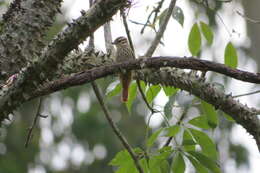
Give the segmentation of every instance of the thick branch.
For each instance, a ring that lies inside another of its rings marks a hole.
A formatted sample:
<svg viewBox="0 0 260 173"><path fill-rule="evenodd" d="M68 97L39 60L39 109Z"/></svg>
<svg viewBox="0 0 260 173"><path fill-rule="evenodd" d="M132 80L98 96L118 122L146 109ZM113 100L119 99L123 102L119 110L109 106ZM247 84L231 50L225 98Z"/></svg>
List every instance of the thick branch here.
<svg viewBox="0 0 260 173"><path fill-rule="evenodd" d="M214 71L241 80L249 82L260 83L260 76L257 74L229 68L222 64L212 62L193 58L167 57L156 57L152 58L146 58L134 60L118 64L108 65L94 68L74 75L66 78L64 78L48 84L28 96L26 100L28 100L39 96L48 94L59 90L93 81L97 79L120 72L120 69L133 70L148 68L158 69L156 70L149 70L145 69L142 74L148 71L145 75L138 75L138 79L141 79L151 83L160 83L164 85L171 85L188 91L206 101L225 112L229 114L251 134L256 140L260 147L260 126L259 121L257 118L255 109L251 109L234 100L231 96L227 96L223 91L220 91L211 84L203 82L203 80L196 78L191 79L193 77L182 72L176 72L172 70L168 73L159 67L173 67L206 71Z"/></svg>
<svg viewBox="0 0 260 173"><path fill-rule="evenodd" d="M39 65L41 69L40 73L45 73L45 76L49 78L53 77L53 73L56 69L57 64L61 63L66 55L72 50L78 47L79 44L81 43L89 36L99 27L105 23L106 21L110 20L113 15L117 12L117 10L125 4L126 0L100 0L93 5L88 11L70 25L63 33L59 34L55 40L49 45L47 50L43 53L41 57L42 61L40 61Z"/></svg>
<svg viewBox="0 0 260 173"><path fill-rule="evenodd" d="M153 65L157 64L159 68L160 66L164 65L165 66L169 66L184 69L190 69L204 71L211 71L219 73L233 78L239 80L252 83L260 84L260 74L258 73L254 73L237 69L233 69L223 64L218 63L214 62L191 57L179 57L165 56L162 56L158 57L153 57L153 60L150 60L147 65L149 68L149 64Z"/></svg>
<svg viewBox="0 0 260 173"><path fill-rule="evenodd" d="M179 70L165 69L159 69L159 67L168 66L188 68L188 63L195 62L205 62L201 64L208 64L207 67L213 64L217 65L223 68L225 67L221 64L213 63L208 61L204 61L192 58L191 59L177 58L165 58L165 60L161 58L146 58L118 64L104 66L85 71L86 72L79 73L73 76L56 81L45 86L41 91L35 92L33 97L46 94L73 86L79 85L96 80L97 79L120 72L120 69L132 70L137 69L142 69L145 67L153 68L153 70L146 69L141 71L141 73L137 72L138 79L140 79L150 83L157 84L168 85L177 87L187 91L195 95L211 104L217 108L230 115L235 119L237 123L242 125L250 134L254 136L260 150L260 123L256 115L256 110L248 107L236 101L229 95L225 95L224 92L213 85L209 83L204 82L202 78L194 77ZM201 69L202 66L194 66L193 64L192 69L202 70ZM229 69L228 66L224 68Z"/></svg>
<svg viewBox="0 0 260 173"><path fill-rule="evenodd" d="M118 63L114 64L111 60L107 65L102 66L98 63L96 67L86 67L89 68L93 68L93 69L78 73L72 76L58 80L45 85L41 90L40 88L42 94L38 95L44 95L70 87L83 84L109 75L112 75L121 71L121 69L130 70L138 70L146 68L151 68L158 69L162 67L173 67L185 69L189 69L207 71L212 71L220 73L234 78L240 80L255 83L260 83L260 75L253 73L236 69L232 69L222 64L216 63L210 61L193 58L187 58L173 57L169 58L165 57L161 58L153 57L155 58L147 58L128 61L129 62ZM49 89L47 92L47 88Z"/></svg>
<svg viewBox="0 0 260 173"><path fill-rule="evenodd" d="M241 70L237 69L233 69L222 64L210 61L200 59L191 57L181 57L165 56L162 56L158 57L154 57L146 59L142 59L140 58L136 60L127 62L120 65L119 64L119 68L134 69L138 69L146 67L151 68L170 67L174 67L183 69L187 69L198 70L206 72L209 71L216 72L241 81L253 83L258 84L260 84L260 74ZM101 66L103 64L109 65L114 63L104 54L103 53L101 57L100 55L101 60L100 61L98 57L97 59L96 57L97 61L93 61L93 58L89 57L93 55L88 55L83 59L85 59L89 60L84 64L85 68L86 66L90 66L90 64L95 67ZM65 71L62 73L66 73L79 72L71 69L73 71ZM80 70L80 67L75 68ZM68 65L71 66L75 66L73 65ZM69 69L65 69L63 70L67 70ZM82 63L78 63L81 64L82 66ZM107 61L109 60L110 62ZM108 68L110 67L105 67Z"/></svg>
<svg viewBox="0 0 260 173"><path fill-rule="evenodd" d="M126 0L100 0L94 4L92 8L91 8L79 18L75 21L63 32L58 35L45 49L41 55L39 60L25 69L21 70L20 74L17 79L12 86L5 91L0 92L0 112L2 113L0 116L0 122L16 107L25 101L31 93L31 91L39 87L39 83L40 84L48 79L50 80L54 78L54 74L57 69L58 64L62 62L64 58L70 51L74 49L96 30L96 29L102 25L107 21L125 4Z"/></svg>
<svg viewBox="0 0 260 173"><path fill-rule="evenodd" d="M174 86L189 92L194 95L211 104L217 109L221 110L226 113L230 115L236 122L244 127L247 131L249 133L253 136L256 141L259 150L260 152L260 122L257 116L257 110L253 108L250 108L242 104L237 101L230 95L226 95L223 90L221 90L216 86L207 82L204 82L199 78L190 74L185 73L178 70L176 71L165 68L167 69L156 70L152 70L144 71L144 73L138 73L138 78L147 82L155 84L161 84L170 86Z"/></svg>
<svg viewBox="0 0 260 173"><path fill-rule="evenodd" d="M0 80L5 80L13 74L18 72L21 68L26 66L30 62L35 61L40 54L41 49L44 47L43 41L46 31L54 22L56 13L58 12L61 5L62 0L49 1L29 0L26 1L22 0L16 0L12 2L7 12L3 16L3 25L1 26L0 47Z"/></svg>

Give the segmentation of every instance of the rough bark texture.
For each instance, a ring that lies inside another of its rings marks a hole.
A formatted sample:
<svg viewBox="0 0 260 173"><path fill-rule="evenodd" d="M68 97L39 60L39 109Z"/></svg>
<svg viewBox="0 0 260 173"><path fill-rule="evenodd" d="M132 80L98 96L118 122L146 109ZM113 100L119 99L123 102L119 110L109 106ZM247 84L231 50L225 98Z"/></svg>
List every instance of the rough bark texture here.
<svg viewBox="0 0 260 173"><path fill-rule="evenodd" d="M95 67L94 63L89 60L96 56L90 56L87 58L92 65L92 67L88 66L90 70L85 71L66 78L61 79L45 85L37 91L34 92L29 99L40 96L49 94L53 92L68 88L70 87L84 84L106 76L115 74L120 72L120 69L130 70L137 69L143 69L145 70L136 71L136 78L154 84L159 84L177 87L187 91L211 104L216 108L230 115L237 123L241 125L252 135L253 135L259 147L260 145L260 123L257 117L258 112L255 108L250 108L236 101L231 95L225 94L224 90L220 90L217 86L204 81L204 78L200 78L191 74L187 74L181 70L174 70L171 68L160 68L165 66L184 68L190 68L190 64L197 62L199 64L191 66L192 69L201 70L203 66L198 62L204 62L205 70L211 70L210 66L217 71L225 67L217 63L205 66L206 61L190 58L173 58L167 59L167 57L155 58L148 58L135 60L118 64L115 64L111 61L103 61L107 64L105 66L97 62ZM228 69L234 72L234 70L225 66L226 70L224 72ZM150 67L152 69L144 69L144 68ZM105 57L103 54L101 57ZM215 68L219 66L219 69Z"/></svg>
<svg viewBox="0 0 260 173"><path fill-rule="evenodd" d="M139 73L138 78L144 80L153 84L159 84L164 83L164 85L177 87L189 92L194 95L211 104L217 109L222 111L230 115L236 122L244 127L247 131L249 133L253 136L256 141L259 152L260 150L260 122L257 116L258 112L254 108L250 108L247 106L240 103L234 99L231 95L227 94L222 90L218 89L218 87L206 82L203 82L195 76L188 75L183 72L175 73L171 70L165 69L167 70L160 70L148 71L145 73Z"/></svg>
<svg viewBox="0 0 260 173"><path fill-rule="evenodd" d="M26 66L29 63L36 60L40 54L41 49L44 47L43 41L44 35L46 31L53 23L55 19L55 15L59 10L62 0L54 0L56 1L48 0L15 0L10 6L7 12L3 16L3 23L1 28L0 45L0 79L2 82L10 76L15 73L19 72L21 68Z"/></svg>
<svg viewBox="0 0 260 173"><path fill-rule="evenodd" d="M61 33L46 47L45 47L37 61L34 62L27 67L21 70L16 81L8 88L6 88L0 92L0 112L2 113L0 116L0 122L5 118L18 106L24 102L28 97L32 91L38 87L44 81L53 79L55 76L55 72L59 63L61 63L67 54L74 49L96 30L96 29L102 25L107 21L121 8L126 4L126 0L99 0L86 12L82 12L82 16L80 17L72 23ZM41 2L49 3L49 1L38 1ZM29 24L34 25L34 22Z"/></svg>
<svg viewBox="0 0 260 173"><path fill-rule="evenodd" d="M141 70L135 74L137 78L154 84L158 84L174 86L185 90L210 103L219 109L229 114L251 134L255 139L260 149L260 123L256 116L257 112L256 110L243 105L213 85L205 82L203 79L187 74L182 71L162 67L175 67L206 71L213 71L241 80L249 82L260 83L260 78L258 73L251 73L228 68L220 64L191 58L165 57L142 59L111 65L112 60L106 55L91 51L86 53L72 53L68 56L66 56L89 36L99 27L107 21L121 8L125 5L126 0L99 0L86 12L82 12L82 16L73 22L50 43L44 48L42 41L45 31L53 22L53 17L59 10L61 1L41 0L23 0L25 1L15 0L13 4L5 15L0 38L0 67L2 75L7 74L3 79L5 79L12 74L19 71L18 78L8 87L3 88L0 92L0 123L18 106L26 101L39 96L49 94L59 90L93 81L93 80L117 73L122 69L130 70L137 69ZM84 70L84 68L89 70L58 80L47 83L43 83L49 80L53 80L65 73L69 74Z"/></svg>
<svg viewBox="0 0 260 173"><path fill-rule="evenodd" d="M175 67L183 69L190 69L204 71L204 72L211 71L219 73L233 78L239 80L253 83L260 84L260 74L258 73L245 71L237 69L233 69L228 67L223 64L213 62L192 57L185 57L163 56L158 57L153 57L150 59L138 59L135 63L146 63L146 67L150 67L150 65L154 66L158 66L158 68L164 66L168 66ZM63 74L75 73L84 70L79 66L83 66L87 67L103 65L110 64L113 60L107 55L101 52L97 52L91 51L84 53L82 52L77 54L71 55L73 57L67 58L64 68L61 66L59 71ZM94 57L97 57L98 60L95 60ZM134 63L128 64L130 65Z"/></svg>

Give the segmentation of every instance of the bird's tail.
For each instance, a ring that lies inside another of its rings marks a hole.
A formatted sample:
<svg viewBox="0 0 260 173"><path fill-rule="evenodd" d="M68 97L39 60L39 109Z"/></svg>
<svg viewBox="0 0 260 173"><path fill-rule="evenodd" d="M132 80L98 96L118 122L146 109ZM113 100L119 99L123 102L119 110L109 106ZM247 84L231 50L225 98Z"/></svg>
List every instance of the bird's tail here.
<svg viewBox="0 0 260 173"><path fill-rule="evenodd" d="M122 94L121 98L122 102L127 102L128 98L128 92L132 77L132 75L131 71L129 72L127 72L123 74L120 74L120 78L122 86Z"/></svg>

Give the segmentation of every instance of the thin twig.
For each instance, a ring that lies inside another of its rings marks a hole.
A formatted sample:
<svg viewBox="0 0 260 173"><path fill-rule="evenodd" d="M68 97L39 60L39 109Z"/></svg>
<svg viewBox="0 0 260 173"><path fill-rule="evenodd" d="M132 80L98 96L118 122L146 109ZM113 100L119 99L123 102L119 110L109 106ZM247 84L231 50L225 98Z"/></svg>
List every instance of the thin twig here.
<svg viewBox="0 0 260 173"><path fill-rule="evenodd" d="M146 22L141 30L141 34L143 34L145 29L150 23L150 19L153 14L156 14L154 15L153 24L155 24L155 22L159 12L160 12L160 10L164 1L165 0L160 0L162 1L158 2L158 6L152 10L148 17L147 16L147 21Z"/></svg>
<svg viewBox="0 0 260 173"><path fill-rule="evenodd" d="M126 16L123 9L120 10L121 14L122 18L123 18L123 22L125 30L126 33L128 38L129 42L131 48L135 55L135 51L131 37L129 28L127 23ZM140 83L140 80L138 79L136 79L137 86L142 98L150 111L151 111L152 114L158 111L156 111L156 110L152 108L148 102L144 93L142 90Z"/></svg>
<svg viewBox="0 0 260 173"><path fill-rule="evenodd" d="M155 38L148 49L145 55L147 57L153 56L152 55L160 42L161 39L164 33L164 31L165 31L169 20L172 14L173 10L175 6L176 0L172 0L170 3L169 8L168 8L166 16L165 16L161 26L159 29L159 30L156 35Z"/></svg>
<svg viewBox="0 0 260 173"><path fill-rule="evenodd" d="M214 10L212 10L216 12L216 16L218 17L220 21L223 25L225 29L231 38L232 35L228 27L225 23L223 19L219 13ZM210 7L209 9L211 10Z"/></svg>
<svg viewBox="0 0 260 173"><path fill-rule="evenodd" d="M187 113L189 107L187 106L185 107L184 108L184 109L177 123L176 124L176 125L180 125L181 121L185 118L185 116ZM172 136L171 138L170 136L166 142L163 147L164 147L168 146L174 137Z"/></svg>
<svg viewBox="0 0 260 173"><path fill-rule="evenodd" d="M105 44L106 50L109 55L113 53L114 52L114 48L112 44L111 45L112 41L112 37L110 23L109 21L105 23L103 27L104 31Z"/></svg>
<svg viewBox="0 0 260 173"><path fill-rule="evenodd" d="M103 28L104 30L104 34L105 44L106 50L109 55L113 54L115 51L114 46L112 44L112 35L111 30L110 21L108 21L104 24Z"/></svg>
<svg viewBox="0 0 260 173"><path fill-rule="evenodd" d="M144 29L149 25L151 16L152 16L153 12L153 10L149 15L146 22L141 30L140 34L141 33L142 35L144 33Z"/></svg>
<svg viewBox="0 0 260 173"><path fill-rule="evenodd" d="M91 84L96 96L103 111L107 120L109 123L112 129L121 142L124 147L128 152L134 161L134 163L139 172L140 173L144 173L144 172L141 167L141 166L138 161L138 159L134 152L132 148L128 143L126 139L120 131L118 127L116 125L111 117L110 113L109 113L108 109L105 104L101 95L100 88L99 90L97 83L96 85L95 81L92 81ZM104 34L107 44L106 43L106 48L108 52L112 52L113 47L111 45L112 39L110 26L109 22L103 27L107 27L108 28L104 28L106 32ZM94 36L92 39L94 40ZM91 1L93 0L89 0Z"/></svg>
<svg viewBox="0 0 260 173"><path fill-rule="evenodd" d="M140 83L140 80L138 79L136 79L136 81L138 89L139 90L142 97L149 110L150 110L152 114L159 112L159 111L155 109L151 106L150 105L148 102L144 93L142 90Z"/></svg>
<svg viewBox="0 0 260 173"><path fill-rule="evenodd" d="M89 49L94 50L94 35L95 34L91 33L89 39L88 47ZM89 0L89 7L92 7L93 3L93 0Z"/></svg>
<svg viewBox="0 0 260 173"><path fill-rule="evenodd" d="M132 40L130 33L130 31L127 23L126 16L123 9L122 10L121 8L120 13L122 17L125 30L125 31L127 35L130 46L133 52L135 53L135 52Z"/></svg>
<svg viewBox="0 0 260 173"><path fill-rule="evenodd" d="M120 131L118 127L116 125L112 119L107 107L106 106L104 103L103 99L101 95L101 93L98 87L95 83L91 83L92 86L97 98L104 113L107 120L112 128L112 129L117 136L120 140L125 149L127 150L134 161L134 163L139 172L140 173L144 173L138 160L137 157L129 143L128 143L126 139Z"/></svg>
<svg viewBox="0 0 260 173"><path fill-rule="evenodd" d="M137 25L141 25L144 26L145 24L139 22L129 19L130 22ZM156 31L155 27L152 27L152 28L154 31L155 33Z"/></svg>
<svg viewBox="0 0 260 173"><path fill-rule="evenodd" d="M255 94L260 93L260 90L258 90L256 91L247 93L234 96L232 97L235 98L240 97L247 96Z"/></svg>
<svg viewBox="0 0 260 173"><path fill-rule="evenodd" d="M26 140L25 145L24 145L26 149L28 146L30 141L31 141L33 134L34 133L32 133L35 126L37 122L38 118L39 117L43 117L40 115L40 111L42 102L42 98L40 96L39 101L37 111L35 115L34 119L31 126L28 130L28 132Z"/></svg>
<svg viewBox="0 0 260 173"><path fill-rule="evenodd" d="M161 8L162 8L163 2L164 4L164 0L161 0L158 4L157 8L154 10L155 14L153 20L153 25L155 25L156 20Z"/></svg>
<svg viewBox="0 0 260 173"><path fill-rule="evenodd" d="M219 2L225 3L229 3L233 1L231 0L216 0Z"/></svg>
<svg viewBox="0 0 260 173"><path fill-rule="evenodd" d="M236 13L248 21L253 23L258 24L260 23L260 20L256 20L248 17L243 14L239 11L237 9Z"/></svg>
<svg viewBox="0 0 260 173"><path fill-rule="evenodd" d="M139 25L145 26L144 25L146 24L138 22L130 19L127 19L134 24Z"/></svg>

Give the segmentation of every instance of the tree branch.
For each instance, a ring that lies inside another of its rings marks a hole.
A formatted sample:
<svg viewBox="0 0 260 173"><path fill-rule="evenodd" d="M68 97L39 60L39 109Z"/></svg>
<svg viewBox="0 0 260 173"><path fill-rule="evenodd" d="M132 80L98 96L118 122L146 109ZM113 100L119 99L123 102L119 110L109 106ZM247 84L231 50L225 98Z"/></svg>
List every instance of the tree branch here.
<svg viewBox="0 0 260 173"><path fill-rule="evenodd" d="M151 57L153 54L156 48L160 42L161 39L164 33L164 31L165 31L169 20L172 14L173 10L175 6L176 0L171 0L170 4L168 8L166 16L165 16L161 26L159 29L159 30L156 35L156 36L152 42L150 46L145 54L146 57Z"/></svg>
<svg viewBox="0 0 260 173"><path fill-rule="evenodd" d="M157 7L153 9L149 15L145 24L142 25L144 25L142 29L141 30L141 34L143 34L145 29L148 25L149 23L150 25L150 19L153 13L154 15L155 13L153 20L153 25L154 25L157 18L158 14L159 13L162 6L164 2L164 0L162 0L159 2L158 3Z"/></svg>
<svg viewBox="0 0 260 173"><path fill-rule="evenodd" d="M144 173L144 172L141 167L141 165L140 165L136 155L133 150L129 143L128 143L126 139L120 131L118 127L116 125L111 117L112 117L109 112L108 109L104 103L102 97L100 93L101 93L98 87L95 83L92 83L92 86L99 102L102 109L104 113L107 120L112 128L114 132L121 142L124 147L128 152L133 160L136 167L139 172L140 173Z"/></svg>
<svg viewBox="0 0 260 173"><path fill-rule="evenodd" d="M124 147L128 152L132 158L136 167L139 172L140 173L144 173L138 161L138 159L134 152L132 148L127 141L127 140L120 131L116 124L115 124L109 111L103 100L100 89L99 88L95 81L92 81L91 84L95 94L98 100L103 111L108 122L113 130L115 134L118 138ZM112 38L111 33L110 22L107 22L104 26L104 33L106 48L108 53L112 53L113 46L112 45ZM94 36L93 36L90 38L89 47L94 49ZM93 0L89 0L91 7L93 4Z"/></svg>
<svg viewBox="0 0 260 173"><path fill-rule="evenodd" d="M80 17L71 24L62 32L45 48L40 57L38 61L26 68L21 70L17 80L8 88L4 91L0 91L0 112L2 113L0 116L0 122L2 122L14 108L18 106L25 101L32 91L39 87L39 83L40 84L47 80L52 80L57 69L58 64L62 62L64 58L70 51L74 49L96 30L96 29L102 25L107 21L125 4L126 0L100 0L92 6L86 13L83 12L81 17Z"/></svg>
<svg viewBox="0 0 260 173"><path fill-rule="evenodd" d="M260 84L260 73L255 73L241 70L237 69L233 69L223 64L191 57L182 57L166 56L162 56L147 58L139 58L139 59L126 62L119 64L113 64L112 59L103 54L101 54L100 60L95 61L90 57L94 55L84 55L88 56L84 58L89 60L84 66L88 66L92 65L92 67L98 67L104 64L108 66L102 68L113 68L113 66L118 66L118 68L124 68L128 70L147 68L154 68L158 69L161 67L174 67L182 69L186 69L199 70L205 72L210 71L225 75L232 78L246 82L254 83L256 84ZM67 71L63 73L79 72L71 69L69 69L73 71ZM78 66L77 69L81 69ZM74 65L69 65L72 66Z"/></svg>
<svg viewBox="0 0 260 173"><path fill-rule="evenodd" d="M32 98L42 95L48 94L59 90L93 81L100 78L120 72L120 69L132 70L136 69L144 69L140 71L136 71L137 78L153 84L159 84L173 86L183 89L213 105L217 109L219 109L228 114L239 124L240 124L252 135L253 135L260 150L260 123L257 117L257 110L253 108L249 108L246 106L233 99L231 95L226 95L223 90L220 90L212 84L203 81L204 79L186 73L181 70L165 68L159 68L169 66L183 68L188 68L190 67L195 70L202 70L202 67L208 69L213 68L213 70L218 71L216 67L220 67L225 73L233 72L230 74L243 73L253 75L253 73L245 72L239 70L231 69L221 64L215 63L208 61L191 58L168 58L147 58L129 61L129 62L120 63L94 68L92 70L88 70L63 79L58 80L47 85L39 91L33 93ZM152 70L145 69L144 68L152 68Z"/></svg>
<svg viewBox="0 0 260 173"><path fill-rule="evenodd" d="M135 55L135 51L132 40L130 33L130 32L127 22L125 13L123 9L120 10L121 14L122 18L123 18L123 22L126 34L127 34L127 37L131 48ZM151 111L152 114L156 112L159 112L151 107L153 106L150 106L147 100L143 91L142 90L141 85L139 79L136 79L137 86L142 98L150 111Z"/></svg>
<svg viewBox="0 0 260 173"><path fill-rule="evenodd" d="M110 22L106 22L104 25L104 31L105 45L107 53L108 54L110 55L113 54L114 50L115 51L113 46L112 43L112 36L111 31Z"/></svg>
<svg viewBox="0 0 260 173"><path fill-rule="evenodd" d="M141 72L136 75L140 79L153 84L160 84L168 86L174 86L181 89L186 91L211 104L216 108L230 115L236 122L244 127L254 138L258 147L259 152L260 150L260 122L257 116L258 112L255 108L250 108L246 105L241 104L240 102L235 100L230 94L226 95L223 90L220 89L214 85L204 81L196 76L191 76L191 74L187 74L178 70L176 71L167 68L165 69L148 71L143 73Z"/></svg>
<svg viewBox="0 0 260 173"><path fill-rule="evenodd" d="M232 69L222 64L216 63L209 61L195 58L167 57L162 57L158 58L155 57L151 58L147 58L139 59L121 63L115 63L110 60L104 65L97 63L97 65L91 64L92 66L83 64L90 69L83 72L77 73L71 76L67 77L51 82L47 83L43 86L39 88L33 93L30 96L27 100L29 100L38 96L46 95L66 88L74 86L79 85L104 77L118 73L121 69L134 70L138 70L146 68L153 68L158 69L162 67L173 67L185 69L189 69L210 71L219 72L222 74L244 81L255 83L260 83L260 75L253 73L236 69ZM74 74L77 71L73 71ZM95 58L98 60L100 58Z"/></svg>
<svg viewBox="0 0 260 173"><path fill-rule="evenodd" d="M33 135L33 133L32 133L35 126L39 117L41 117L40 114L40 112L42 104L42 98L39 98L39 101L36 114L35 115L34 119L31 126L28 130L28 132L25 144L25 148L27 148L31 139L32 139Z"/></svg>
<svg viewBox="0 0 260 173"><path fill-rule="evenodd" d="M246 96L247 96L260 93L260 90L256 90L258 91L248 92L250 93L241 94L233 96L233 98L241 97Z"/></svg>
<svg viewBox="0 0 260 173"><path fill-rule="evenodd" d="M4 93L5 97L1 96L0 102L1 120L3 120L3 115L7 115L18 105L17 102L22 103L27 100L43 95L49 94L59 90L93 81L100 78L120 72L120 69L133 70L148 68L158 69L161 67L172 67L205 71L212 71L220 73L239 80L260 84L260 75L257 73L252 73L236 69L232 69L222 64L195 58L169 57L163 57L143 58L122 63L112 64L114 65L107 65L95 68L95 63L90 67L94 69L82 72L69 77L58 80L45 85L44 87L40 87L37 85L38 90L34 89L29 90L23 90L23 87L19 88L20 95L11 92L13 97ZM259 147L260 145L260 129L259 121L256 117L256 111L245 106L236 101L230 96L225 95L224 91L218 91L214 86L197 79L192 80L183 72L178 77L178 73L170 72L172 73L163 73L166 78L157 75L161 70L143 70L149 72L142 76L138 76L138 79L144 80L154 84L156 82L165 85L169 84L188 91L206 101L225 112L229 114L251 134L255 137ZM19 86L19 79L10 88ZM8 105L10 99L14 99L15 103L14 105L11 101ZM95 62L90 56L90 62ZM28 82L31 86L33 82L29 80ZM18 100L19 96L24 99ZM105 60L103 64L108 64ZM184 81L184 75L186 75L186 79ZM95 58L101 62L99 58ZM30 73L26 73L24 74L30 75ZM97 65L98 66L102 65L102 63ZM175 81L171 83L167 82ZM201 88L197 88L199 85ZM75 71L77 70L71 68Z"/></svg>
<svg viewBox="0 0 260 173"><path fill-rule="evenodd" d="M30 0L24 1L18 0L14 0L9 7L8 11L3 15L3 24L1 25L0 46L1 53L0 60L0 80L5 80L13 74L18 72L21 68L26 66L29 63L36 60L40 54L42 48L45 46L43 42L47 30L54 22L55 16L59 11L61 4L62 0L48 1Z"/></svg>
<svg viewBox="0 0 260 173"><path fill-rule="evenodd" d="M183 113L182 111L181 115L175 125L180 125L180 124L183 120L187 114L188 110L189 107L187 106L186 105L183 109ZM168 138L163 146L164 147L165 147L169 146L173 138L174 140L174 137L172 136Z"/></svg>

